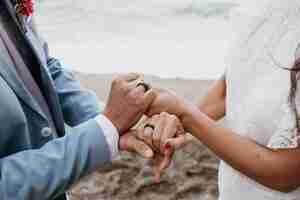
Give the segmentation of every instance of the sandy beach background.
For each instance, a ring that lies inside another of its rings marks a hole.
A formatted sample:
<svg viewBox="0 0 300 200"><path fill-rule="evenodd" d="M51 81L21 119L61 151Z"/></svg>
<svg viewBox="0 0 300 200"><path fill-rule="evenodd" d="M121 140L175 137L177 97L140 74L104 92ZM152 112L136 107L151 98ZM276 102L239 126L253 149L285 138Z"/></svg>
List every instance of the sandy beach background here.
<svg viewBox="0 0 300 200"><path fill-rule="evenodd" d="M104 170L100 170L86 178L74 187L71 193L71 200L184 200L216 200L218 192L217 189L217 176L218 160L211 152L198 141L194 141L181 150L175 153L173 165L167 170L159 184L155 183L153 178L152 173L147 161L131 153L122 153L120 157L114 161L112 166ZM146 80L152 83L153 85L171 89L191 100L195 102L203 95L212 82L209 80L202 80L168 79L164 79L154 76L146 76ZM100 75L75 73L84 86L95 91L101 100L106 100L109 91L112 75Z"/></svg>
<svg viewBox="0 0 300 200"><path fill-rule="evenodd" d="M228 55L237 55L238 67L251 67L255 65L273 65L278 63L282 66L289 66L294 59L294 53L299 40L299 4L297 0L293 0L288 3L281 0L105 0L39 0L37 4L37 23L45 38L49 43L51 55L62 59L67 63L66 67L79 72L77 76L85 86L95 91L104 102L108 94L112 73L139 72L152 75L146 76L146 80L157 86L171 89L194 102L203 95L213 80L219 77L226 69ZM218 195L217 184L217 177L218 159L199 142L195 141L176 153L172 167L168 170L160 184L155 184L146 161L129 153L124 153L107 169L99 171L88 177L74 187L71 193L72 200L116 200L216 200ZM262 55L263 59L257 59ZM244 36L239 39L240 34ZM231 50L238 47L235 51Z"/></svg>

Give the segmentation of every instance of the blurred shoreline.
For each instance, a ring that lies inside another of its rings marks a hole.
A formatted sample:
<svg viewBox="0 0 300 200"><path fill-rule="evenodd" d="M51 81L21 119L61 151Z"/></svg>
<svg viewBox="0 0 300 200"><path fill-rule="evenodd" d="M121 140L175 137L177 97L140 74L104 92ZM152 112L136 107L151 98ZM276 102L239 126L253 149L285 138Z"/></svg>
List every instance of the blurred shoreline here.
<svg viewBox="0 0 300 200"><path fill-rule="evenodd" d="M158 75L162 77L179 77L197 79L215 79L224 72L226 56L235 38L234 27L240 29L245 20L245 16L239 12L240 6L239 0L149 0L126 0L122 1L114 0L91 0L87 2L79 0L54 0L50 1L40 0L37 7L37 22L39 29L49 43L51 55L64 59L65 63L69 64L73 70L90 73L97 73L102 74L120 72L137 72Z"/></svg>

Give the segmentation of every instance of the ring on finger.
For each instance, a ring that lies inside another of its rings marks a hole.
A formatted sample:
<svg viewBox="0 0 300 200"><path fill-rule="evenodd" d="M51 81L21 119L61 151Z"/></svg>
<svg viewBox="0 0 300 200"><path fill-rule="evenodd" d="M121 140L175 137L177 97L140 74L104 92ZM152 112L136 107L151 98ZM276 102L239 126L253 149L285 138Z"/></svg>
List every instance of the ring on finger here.
<svg viewBox="0 0 300 200"><path fill-rule="evenodd" d="M154 131L155 130L155 126L152 124L147 123L146 125L145 123L144 129L150 128Z"/></svg>
<svg viewBox="0 0 300 200"><path fill-rule="evenodd" d="M152 137L152 143L155 151L160 152L160 136L159 132L155 131L154 130Z"/></svg>
<svg viewBox="0 0 300 200"><path fill-rule="evenodd" d="M151 124L149 124L149 123L145 125L144 128L144 133L143 138L147 140L151 143L151 146L154 146L153 140L153 136L155 128L155 126Z"/></svg>
<svg viewBox="0 0 300 200"><path fill-rule="evenodd" d="M151 86L143 81L141 81L137 83L136 87L140 87L140 86L144 88L145 92L149 91L151 87L149 87Z"/></svg>

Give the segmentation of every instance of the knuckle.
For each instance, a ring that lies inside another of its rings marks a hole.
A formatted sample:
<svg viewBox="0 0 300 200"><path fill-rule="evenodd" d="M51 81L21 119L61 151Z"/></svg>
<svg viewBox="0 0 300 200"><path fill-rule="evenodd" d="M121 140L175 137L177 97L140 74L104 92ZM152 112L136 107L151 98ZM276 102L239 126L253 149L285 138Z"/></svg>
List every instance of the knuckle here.
<svg viewBox="0 0 300 200"><path fill-rule="evenodd" d="M121 81L121 78L119 77L117 77L112 80L112 85L119 85Z"/></svg>
<svg viewBox="0 0 300 200"><path fill-rule="evenodd" d="M168 117L171 122L176 122L177 121L177 117L174 115L169 115Z"/></svg>
<svg viewBox="0 0 300 200"><path fill-rule="evenodd" d="M165 116L164 117L168 115L168 113L167 112L163 112L162 111L161 116Z"/></svg>
<svg viewBox="0 0 300 200"><path fill-rule="evenodd" d="M140 98L134 98L134 101L133 101L135 105L135 106L140 107L143 105L143 100Z"/></svg>
<svg viewBox="0 0 300 200"><path fill-rule="evenodd" d="M157 120L161 117L160 116L159 114L155 114L152 118L154 119L152 120Z"/></svg>
<svg viewBox="0 0 300 200"><path fill-rule="evenodd" d="M127 86L122 82L119 83L120 87L120 90L125 93L128 92L129 92L129 87Z"/></svg>

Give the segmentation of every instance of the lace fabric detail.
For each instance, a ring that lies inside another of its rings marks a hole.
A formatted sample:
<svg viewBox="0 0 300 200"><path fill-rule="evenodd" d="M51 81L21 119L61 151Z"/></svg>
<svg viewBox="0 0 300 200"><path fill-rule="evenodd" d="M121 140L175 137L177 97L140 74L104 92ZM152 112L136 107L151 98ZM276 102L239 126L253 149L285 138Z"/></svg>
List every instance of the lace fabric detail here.
<svg viewBox="0 0 300 200"><path fill-rule="evenodd" d="M267 146L270 148L275 149L298 148L296 147L300 146L298 145L299 137L298 131L296 125L296 116L289 103L287 103L282 106L284 113L281 120L279 123L277 131L274 134L271 138Z"/></svg>
<svg viewBox="0 0 300 200"><path fill-rule="evenodd" d="M246 23L244 33L231 50L226 64L227 68L226 73L226 110L225 125L237 134L250 139L261 145L274 149L281 149L294 148L298 147L298 142L299 138L297 134L295 114L288 100L290 88L290 72L281 69L279 66L288 66L295 58L295 49L299 43L300 27L299 16L300 18L300 0L295 0L284 1L280 0L268 0L269 4L262 13L258 13L256 20L252 23ZM219 200L300 200L300 188L290 193L283 193L264 186L253 180L236 170L222 160L219 170ZM300 115L300 92L298 89L296 97L296 103ZM247 149L241 149L241 151L247 151Z"/></svg>

